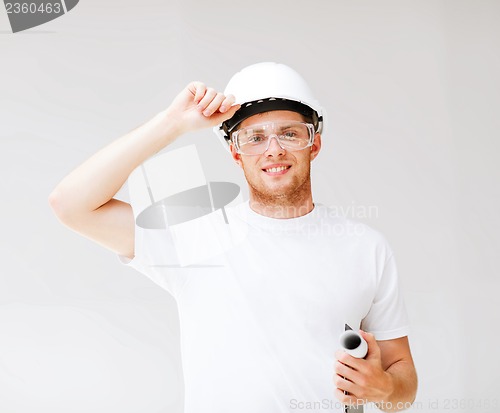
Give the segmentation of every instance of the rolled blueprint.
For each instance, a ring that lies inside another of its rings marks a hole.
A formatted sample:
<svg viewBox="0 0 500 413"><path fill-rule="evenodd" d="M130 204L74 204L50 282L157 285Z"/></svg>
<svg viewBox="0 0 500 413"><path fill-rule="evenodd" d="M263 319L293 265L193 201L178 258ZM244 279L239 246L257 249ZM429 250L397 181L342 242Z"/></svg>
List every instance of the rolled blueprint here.
<svg viewBox="0 0 500 413"><path fill-rule="evenodd" d="M347 330L341 334L340 339L340 344L344 351L356 358L363 358L366 356L368 349L367 343L366 342L359 333L353 330Z"/></svg>

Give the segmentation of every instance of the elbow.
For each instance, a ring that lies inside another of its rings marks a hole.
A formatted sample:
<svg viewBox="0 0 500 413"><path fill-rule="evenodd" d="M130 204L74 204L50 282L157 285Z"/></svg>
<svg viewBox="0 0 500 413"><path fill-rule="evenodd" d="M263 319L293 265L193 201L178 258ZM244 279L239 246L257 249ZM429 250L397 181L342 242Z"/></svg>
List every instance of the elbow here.
<svg viewBox="0 0 500 413"><path fill-rule="evenodd" d="M59 216L61 209L61 197L56 187L50 194L48 198L48 203L52 210L56 215L57 216Z"/></svg>
<svg viewBox="0 0 500 413"><path fill-rule="evenodd" d="M71 209L69 208L64 196L56 187L50 194L48 198L48 202L50 207L60 222L66 225L69 225L71 221Z"/></svg>

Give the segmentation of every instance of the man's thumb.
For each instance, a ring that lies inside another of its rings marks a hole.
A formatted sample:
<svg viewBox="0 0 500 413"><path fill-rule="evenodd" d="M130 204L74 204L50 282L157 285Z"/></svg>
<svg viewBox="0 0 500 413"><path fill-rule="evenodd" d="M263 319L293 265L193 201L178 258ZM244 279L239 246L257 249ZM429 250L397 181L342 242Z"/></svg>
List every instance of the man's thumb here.
<svg viewBox="0 0 500 413"><path fill-rule="evenodd" d="M362 330L358 330L363 338L367 343L368 347L368 352L366 358L370 357L377 356L380 354L380 350L375 338L373 334L366 332Z"/></svg>

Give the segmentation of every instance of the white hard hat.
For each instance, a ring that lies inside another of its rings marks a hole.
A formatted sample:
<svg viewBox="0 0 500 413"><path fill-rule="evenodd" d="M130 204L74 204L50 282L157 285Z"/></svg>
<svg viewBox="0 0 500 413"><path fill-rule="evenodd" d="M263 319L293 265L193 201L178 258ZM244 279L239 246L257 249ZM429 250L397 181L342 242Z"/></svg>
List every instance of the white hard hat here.
<svg viewBox="0 0 500 413"><path fill-rule="evenodd" d="M228 120L212 128L225 148L229 151L230 134L243 120L258 113L276 110L289 110L298 112L313 120L316 132L321 133L323 129L323 110L319 103L313 96L309 87L303 78L293 69L283 64L268 62L264 62L245 67L231 78L224 91L225 96L231 94L235 96L235 103L241 104L241 108Z"/></svg>

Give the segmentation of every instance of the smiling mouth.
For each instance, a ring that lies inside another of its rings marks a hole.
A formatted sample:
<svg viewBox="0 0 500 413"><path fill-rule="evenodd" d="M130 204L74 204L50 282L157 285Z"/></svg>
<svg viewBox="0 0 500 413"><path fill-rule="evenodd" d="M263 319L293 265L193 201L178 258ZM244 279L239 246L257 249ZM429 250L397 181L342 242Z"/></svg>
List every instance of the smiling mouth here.
<svg viewBox="0 0 500 413"><path fill-rule="evenodd" d="M268 168L269 169L264 169L262 170L268 173L277 173L282 172L290 168L292 166L288 165L289 166L283 165L283 166Z"/></svg>

